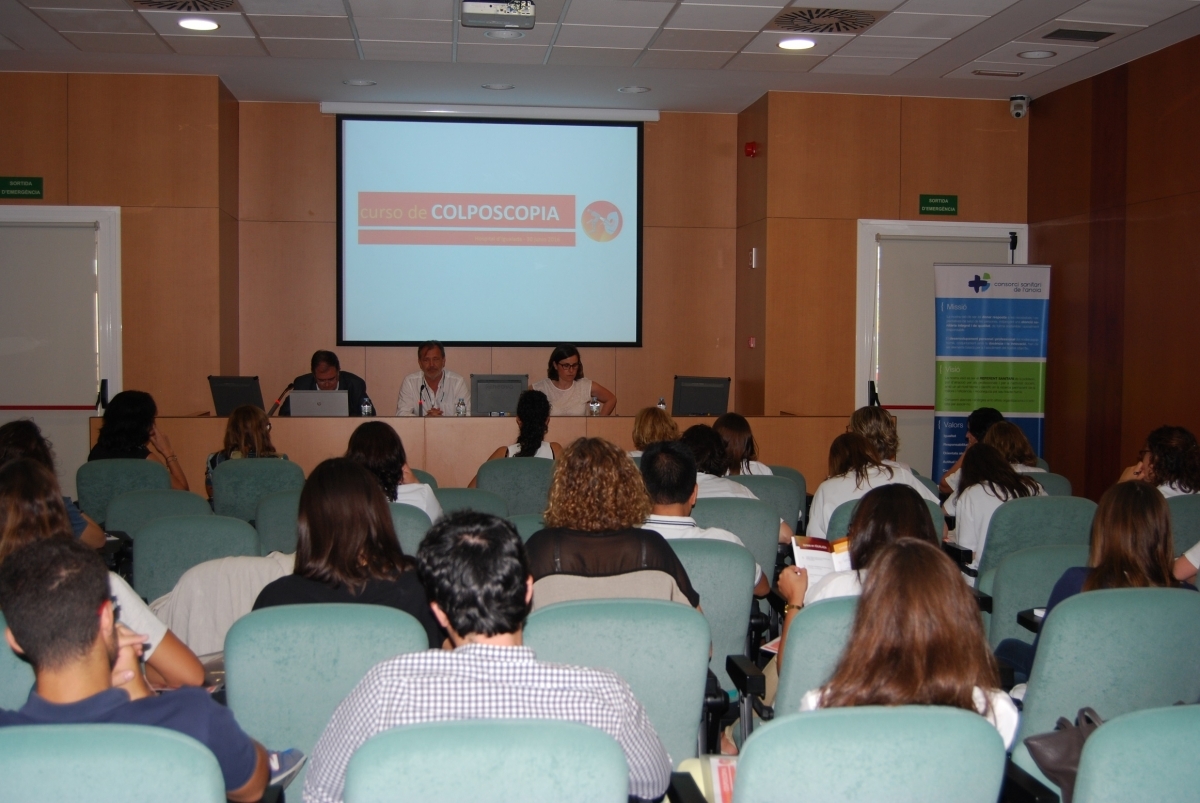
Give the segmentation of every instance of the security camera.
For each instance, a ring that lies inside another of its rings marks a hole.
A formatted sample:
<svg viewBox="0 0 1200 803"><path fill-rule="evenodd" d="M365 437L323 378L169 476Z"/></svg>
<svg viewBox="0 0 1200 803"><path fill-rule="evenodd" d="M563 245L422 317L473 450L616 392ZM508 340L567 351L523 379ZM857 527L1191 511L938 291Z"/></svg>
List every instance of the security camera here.
<svg viewBox="0 0 1200 803"><path fill-rule="evenodd" d="M1027 115L1029 111L1029 107L1032 101L1032 97L1025 95L1016 95L1010 97L1010 112L1012 116L1017 119L1021 119Z"/></svg>

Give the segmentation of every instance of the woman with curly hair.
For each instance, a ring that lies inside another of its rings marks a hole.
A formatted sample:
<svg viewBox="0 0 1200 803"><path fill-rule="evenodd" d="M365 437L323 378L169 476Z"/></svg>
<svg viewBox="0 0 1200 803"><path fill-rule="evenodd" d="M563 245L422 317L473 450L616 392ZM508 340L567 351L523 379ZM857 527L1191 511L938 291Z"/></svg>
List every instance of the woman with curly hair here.
<svg viewBox="0 0 1200 803"><path fill-rule="evenodd" d="M425 512L432 522L441 517L443 511L432 488L418 479L408 466L406 453L401 439L392 427L383 421L371 421L356 428L349 441L345 457L366 468L377 480L388 501L411 505Z"/></svg>
<svg viewBox="0 0 1200 803"><path fill-rule="evenodd" d="M551 403L551 416L587 416L589 400L594 397L601 403L600 415L612 415L617 403L617 397L612 392L590 379L585 378L580 353L574 345L564 344L553 349L548 361L547 378L536 382L531 389L543 392Z"/></svg>
<svg viewBox="0 0 1200 803"><path fill-rule="evenodd" d="M676 441L680 439L680 430L672 417L664 410L656 406L640 409L634 419L632 437L635 450L628 453L630 457L641 457L646 447L652 443L666 441Z"/></svg>
<svg viewBox="0 0 1200 803"><path fill-rule="evenodd" d="M534 587L533 608L573 599L639 597L675 600L696 607L701 603L685 570L666 540L659 533L641 528L652 508L638 468L619 447L601 438L580 438L566 448L555 469L544 516L546 528L534 534L526 545Z"/></svg>
<svg viewBox="0 0 1200 803"><path fill-rule="evenodd" d="M886 409L878 406L867 406L855 410L851 415L847 431L860 434L870 443L883 464L895 467L910 468L906 465L896 461L900 443L895 419Z"/></svg>
<svg viewBox="0 0 1200 803"><path fill-rule="evenodd" d="M108 459L148 459L151 455L150 446L161 457L170 474L171 488L178 490L189 490L188 480L166 434L158 430L156 425L157 407L153 398L148 392L130 390L118 393L109 402L105 410L97 441L88 456L88 461Z"/></svg>
<svg viewBox="0 0 1200 803"><path fill-rule="evenodd" d="M1167 498L1200 493L1200 448L1194 435L1186 428L1175 426L1163 426L1154 430L1148 435L1143 448L1139 453L1139 461L1125 470L1119 481L1135 479L1151 483Z"/></svg>
<svg viewBox="0 0 1200 803"><path fill-rule="evenodd" d="M231 459L256 458L281 458L286 460L286 456L278 455L271 441L270 434L271 425L265 412L260 408L253 405L243 405L234 409L228 417L222 450L209 454L206 460L205 483L208 496L212 499L212 473L217 465Z"/></svg>

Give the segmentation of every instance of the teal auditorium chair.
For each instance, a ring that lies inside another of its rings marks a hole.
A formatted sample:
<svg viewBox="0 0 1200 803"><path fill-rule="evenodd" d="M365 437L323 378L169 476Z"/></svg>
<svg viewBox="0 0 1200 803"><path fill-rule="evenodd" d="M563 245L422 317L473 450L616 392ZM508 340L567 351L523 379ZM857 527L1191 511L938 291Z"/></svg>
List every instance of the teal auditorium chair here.
<svg viewBox="0 0 1200 803"><path fill-rule="evenodd" d="M1047 461L1041 457L1037 457L1036 462L1037 466L1048 472L1050 471L1050 467Z"/></svg>
<svg viewBox="0 0 1200 803"><path fill-rule="evenodd" d="M0 733L0 777L4 786L0 796L8 803L42 803L57 800L77 800L92 803L156 803L168 798L174 803L225 803L224 777L213 753L198 741L175 731L158 727L118 724L53 724L1 728Z"/></svg>
<svg viewBox="0 0 1200 803"><path fill-rule="evenodd" d="M297 464L281 458L230 459L218 465L212 472L213 508L217 515L239 518L245 521L252 521L262 496L279 491L302 489L305 479L303 469Z"/></svg>
<svg viewBox="0 0 1200 803"><path fill-rule="evenodd" d="M436 490L438 489L438 483L435 477L429 473L419 469L411 469L412 472L417 479L422 483L427 485Z"/></svg>
<svg viewBox="0 0 1200 803"><path fill-rule="evenodd" d="M1052 789L1056 788L1037 768L1023 742L1026 737L1052 731L1059 716L1073 719L1079 709L1089 705L1107 720L1129 712L1200 700L1200 628L1200 593L1181 589L1140 588L1088 591L1065 600L1046 617L1023 703L1021 721L1012 761Z"/></svg>
<svg viewBox="0 0 1200 803"><path fill-rule="evenodd" d="M109 504L106 515L105 526L107 530L123 532L133 537L144 525L157 518L179 515L212 515L212 510L207 501L199 495L186 491L166 489L129 491L115 497Z"/></svg>
<svg viewBox="0 0 1200 803"><path fill-rule="evenodd" d="M444 803L562 803L626 803L628 796L628 771L624 753L616 741L601 730L573 722L550 720L472 720L427 723L398 727L372 737L355 752L347 768L344 792L345 803L392 803L399 799L397 790L403 790L403 799Z"/></svg>
<svg viewBox="0 0 1200 803"><path fill-rule="evenodd" d="M296 552L298 515L301 490L286 490L265 495L260 499L254 518L254 524L259 536L262 555L266 555L276 551L287 554Z"/></svg>
<svg viewBox="0 0 1200 803"><path fill-rule="evenodd" d="M994 803L999 798L1005 765L1005 747L997 730L980 715L952 707L901 706L835 708L787 716L763 726L743 746L734 783L734 800L758 803L877 803Z"/></svg>
<svg viewBox="0 0 1200 803"><path fill-rule="evenodd" d="M466 488L435 489L436 497L443 510L447 514L461 510L471 510L494 515L504 518L508 516L508 506L504 499L497 494L478 489Z"/></svg>
<svg viewBox="0 0 1200 803"><path fill-rule="evenodd" d="M541 660L611 670L626 680L646 711L674 766L696 755L709 658L710 630L707 621L698 611L684 604L658 600L617 599L573 601L550 605L529 615L524 631L524 641Z"/></svg>
<svg viewBox="0 0 1200 803"><path fill-rule="evenodd" d="M1174 546L1176 556L1180 555L1200 541L1200 494L1171 497L1167 501L1171 516Z"/></svg>
<svg viewBox="0 0 1200 803"><path fill-rule="evenodd" d="M391 502L389 506L394 527L402 550L405 555L414 556L428 529L432 526L432 522L424 511L414 506L401 503Z"/></svg>
<svg viewBox="0 0 1200 803"><path fill-rule="evenodd" d="M169 471L162 465L152 460L120 459L88 461L77 470L76 479L78 501L82 511L100 524L104 526L109 503L118 495L135 490L165 490L171 488Z"/></svg>
<svg viewBox="0 0 1200 803"><path fill-rule="evenodd" d="M7 644L7 642L0 645L0 709L15 710L23 706L27 700L35 681L34 673L29 663L12 651ZM2 613L0 613L0 634L7 625Z"/></svg>
<svg viewBox="0 0 1200 803"><path fill-rule="evenodd" d="M704 539L673 539L668 541L682 564L693 587L700 596L702 610L711 630L712 650L710 668L716 675L723 689L730 691L735 688L726 670L726 656L744 654L747 628L753 599L755 564L752 556L745 548L729 542Z"/></svg>
<svg viewBox="0 0 1200 803"><path fill-rule="evenodd" d="M1003 639L1014 638L1029 643L1033 642L1035 634L1018 624L1015 618L1021 610L1046 606L1054 586L1065 571L1072 567L1087 565L1089 547L1084 545L1050 545L1024 549L1007 555L995 571L991 584L992 608L988 630L989 645L994 649Z"/></svg>
<svg viewBox="0 0 1200 803"><path fill-rule="evenodd" d="M239 619L225 636L226 699L241 728L269 749L298 748L309 755L338 705L375 664L397 655L429 649L427 632L412 615L386 606L345 603L281 605L255 611ZM304 769L290 787L295 790L303 789Z"/></svg>
<svg viewBox="0 0 1200 803"><path fill-rule="evenodd" d="M804 497L795 483L790 478L765 475L737 475L728 478L746 487L754 493L758 499L770 505L776 512L779 518L786 522L795 532L798 525L799 514L803 507Z"/></svg>
<svg viewBox="0 0 1200 803"><path fill-rule="evenodd" d="M545 509L554 469L555 461L538 458L513 458L487 461L479 469L477 476L477 488L497 494L505 500L510 514L542 513Z"/></svg>
<svg viewBox="0 0 1200 803"><path fill-rule="evenodd" d="M257 556L261 553L257 532L246 522L235 518L209 514L159 518L145 525L138 533L133 545L134 587L138 594L147 600L152 601L171 591L184 572L201 562L232 556Z"/></svg>
<svg viewBox="0 0 1200 803"><path fill-rule="evenodd" d="M1072 485L1069 479L1062 475L1047 472L1041 473L1035 472L1027 475L1037 481L1044 489L1049 496L1072 496Z"/></svg>
<svg viewBox="0 0 1200 803"><path fill-rule="evenodd" d="M545 524L540 513L528 513L530 514L511 515L506 518L516 527L522 542L527 542L533 534L545 528Z"/></svg>
<svg viewBox="0 0 1200 803"><path fill-rule="evenodd" d="M831 541L840 539L847 536L849 524L858 506L860 500L851 500L838 506L832 514L827 530L827 538ZM935 532L940 539L944 526L944 514L939 505L927 499L924 500L930 512Z"/></svg>
<svg viewBox="0 0 1200 803"><path fill-rule="evenodd" d="M798 488L802 500L806 497L807 491L806 479L801 472L789 466L777 465L768 465L775 476L781 476L791 480Z"/></svg>
<svg viewBox="0 0 1200 803"><path fill-rule="evenodd" d="M738 536L764 572L772 573L775 567L779 534L779 517L774 508L760 500L737 498L711 498L698 500L692 511L692 516L699 526L706 528L722 528Z"/></svg>
<svg viewBox="0 0 1200 803"><path fill-rule="evenodd" d="M1008 554L1027 547L1062 544L1086 545L1090 543L1090 529L1097 505L1090 500L1078 497L1049 496L1012 499L1000 506L992 516L983 552L979 559L979 575L982 580L987 573L993 571ZM990 594L981 581L978 587Z"/></svg>
<svg viewBox="0 0 1200 803"><path fill-rule="evenodd" d="M1081 756L1073 800L1077 803L1124 803L1135 800L1153 800L1162 803L1190 803L1200 798L1200 764L1196 760L1200 736L1200 705L1186 705L1132 712L1108 721L1088 738Z"/></svg>

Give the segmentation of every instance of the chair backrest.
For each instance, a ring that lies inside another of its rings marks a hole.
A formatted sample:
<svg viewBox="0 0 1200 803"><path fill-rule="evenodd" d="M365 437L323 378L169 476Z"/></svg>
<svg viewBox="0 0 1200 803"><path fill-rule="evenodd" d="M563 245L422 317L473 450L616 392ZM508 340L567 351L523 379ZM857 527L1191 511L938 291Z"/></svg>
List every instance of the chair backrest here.
<svg viewBox="0 0 1200 803"><path fill-rule="evenodd" d="M1200 797L1200 764L1196 760L1196 751L1200 741L1200 705L1186 705L1132 712L1108 721L1088 738L1081 755L1073 800L1077 803L1122 803L1133 800L1178 801L1193 801Z"/></svg>
<svg viewBox="0 0 1200 803"><path fill-rule="evenodd" d="M345 603L282 605L254 611L238 620L228 632L225 643L227 701L240 726L256 740L275 749L294 746L309 755L336 708L374 665L393 656L428 649L428 637L422 625L411 615L387 606ZM303 789L303 776L298 776L292 788Z"/></svg>
<svg viewBox="0 0 1200 803"><path fill-rule="evenodd" d="M831 516L827 532L828 541L838 540L847 536L849 524L861 500L855 499L846 502L838 506ZM929 509L935 533L940 540L944 528L945 520L944 514L940 506L936 503L927 499L923 499Z"/></svg>
<svg viewBox="0 0 1200 803"><path fill-rule="evenodd" d="M631 459L640 470L641 462L641 455L637 455L635 456L631 456Z"/></svg>
<svg viewBox="0 0 1200 803"><path fill-rule="evenodd" d="M497 494L505 499L510 514L541 513L545 510L553 474L555 461L539 458L512 458L486 461L480 468L477 477L477 488Z"/></svg>
<svg viewBox="0 0 1200 803"><path fill-rule="evenodd" d="M788 466L778 465L768 465L775 476L782 476L791 480L796 484L799 490L801 499L805 499L807 492L807 486L806 479L802 473L796 469Z"/></svg>
<svg viewBox="0 0 1200 803"><path fill-rule="evenodd" d="M834 708L787 716L758 728L742 748L734 784L734 799L759 803L792 803L796 801L871 803L884 800L895 803L994 803L999 797L1005 766L1005 746L997 730L982 716L961 709L938 706Z"/></svg>
<svg viewBox="0 0 1200 803"><path fill-rule="evenodd" d="M6 642L0 645L0 709L15 710L24 705L35 682L35 678L31 665L11 650ZM0 634L7 625L2 613L0 613Z"/></svg>
<svg viewBox="0 0 1200 803"><path fill-rule="evenodd" d="M270 493L287 490L300 490L304 483L304 471L299 465L288 460L279 458L249 458L223 461L212 470L213 508L218 515L235 517L247 521L252 521L261 498Z"/></svg>
<svg viewBox="0 0 1200 803"><path fill-rule="evenodd" d="M993 599L988 635L989 643L993 649L1004 639L1013 638L1032 643L1035 635L1017 623L1016 618L1019 611L1046 606L1055 584L1068 568L1087 565L1089 549L1084 545L1051 545L1027 548L1007 555L998 566L989 591Z"/></svg>
<svg viewBox="0 0 1200 803"><path fill-rule="evenodd" d="M495 515L504 518L508 516L508 507L503 497L491 492L478 489L466 488L449 488L443 489L437 488L434 492L445 514L461 510L471 510Z"/></svg>
<svg viewBox="0 0 1200 803"><path fill-rule="evenodd" d="M212 510L207 501L198 495L190 492L170 489L128 491L115 497L110 502L106 513L105 526L107 530L124 532L133 537L146 523L158 518L177 515L212 515Z"/></svg>
<svg viewBox="0 0 1200 803"><path fill-rule="evenodd" d="M425 484L436 490L438 489L438 483L435 477L429 473L419 469L411 469L412 472L420 482Z"/></svg>
<svg viewBox="0 0 1200 803"><path fill-rule="evenodd" d="M1036 457L1036 465L1041 468L1047 472L1050 472L1050 467L1047 461L1040 457Z"/></svg>
<svg viewBox="0 0 1200 803"><path fill-rule="evenodd" d="M803 506L804 497L795 483L790 478L767 475L736 475L728 478L750 489L758 499L770 505L784 522L795 531L798 525L799 514Z"/></svg>
<svg viewBox="0 0 1200 803"><path fill-rule="evenodd" d="M611 670L626 680L646 711L662 743L676 766L684 759L695 757L709 659L710 631L706 619L693 608L677 603L654 600L623 599L574 601L548 606L529 615L524 632L525 645L532 647L540 660Z"/></svg>
<svg viewBox="0 0 1200 803"><path fill-rule="evenodd" d="M526 543L533 534L545 528L545 524L540 513L528 513L508 516L508 520L516 527L522 541Z"/></svg>
<svg viewBox="0 0 1200 803"><path fill-rule="evenodd" d="M983 551L979 559L978 572L980 576L999 565L1003 558L1015 551L1035 546L1054 545L1087 545L1090 541L1091 524L1097 505L1090 500L1078 497L1047 496L1012 499L998 507L991 518Z"/></svg>
<svg viewBox="0 0 1200 803"><path fill-rule="evenodd" d="M3 780L3 799L12 803L36 803L53 800L78 800L93 803L151 803L169 797L174 803L224 803L226 786L216 758L206 746L188 736L166 728L119 724L50 724L0 728L0 776Z"/></svg>
<svg viewBox="0 0 1200 803"><path fill-rule="evenodd" d="M788 631L788 643L785 647L784 661L779 673L779 683L774 706L779 717L799 712L801 699L806 692L824 685L832 675L848 640L852 627L858 601L856 596L825 599L806 606L793 618Z"/></svg>
<svg viewBox="0 0 1200 803"><path fill-rule="evenodd" d="M721 528L733 533L740 538L764 572L772 573L775 566L779 534L779 517L774 508L760 500L739 498L710 498L698 500L692 511L692 516L699 526L706 528Z"/></svg>
<svg viewBox="0 0 1200 803"><path fill-rule="evenodd" d="M164 466L152 460L120 459L88 461L77 470L76 479L78 502L83 512L99 523L104 525L108 506L112 499L125 492L136 490L170 489L170 474Z"/></svg>
<svg viewBox="0 0 1200 803"><path fill-rule="evenodd" d="M1200 494L1194 494L1171 497L1167 501L1171 516L1174 547L1176 555L1180 555L1200 541Z"/></svg>
<svg viewBox="0 0 1200 803"><path fill-rule="evenodd" d="M725 669L727 655L744 654L747 630L753 597L755 565L752 555L745 548L729 542L705 539L673 539L668 541L684 567L693 587L700 596L703 613L709 624L712 638L712 654L709 664L724 689L731 690L735 688Z"/></svg>
<svg viewBox="0 0 1200 803"><path fill-rule="evenodd" d="M1072 485L1069 479L1062 475L1046 472L1034 472L1027 475L1042 485L1048 495L1053 496L1072 496Z"/></svg>
<svg viewBox="0 0 1200 803"><path fill-rule="evenodd" d="M574 722L550 720L470 720L427 723L395 728L372 737L355 752L347 768L344 793L345 803L393 803L401 789L405 799L446 803L507 803L518 800L527 803L625 803L628 798L628 769L623 751L615 740L600 730Z"/></svg>
<svg viewBox="0 0 1200 803"><path fill-rule="evenodd" d="M415 556L421 542L432 523L427 514L421 509L411 505L393 502L389 504L393 524L404 555Z"/></svg>
<svg viewBox="0 0 1200 803"><path fill-rule="evenodd" d="M941 492L938 484L931 479L913 471L912 473L921 484L935 496L939 496Z"/></svg>
<svg viewBox="0 0 1200 803"><path fill-rule="evenodd" d="M184 572L199 563L229 556L258 556L260 552L258 535L252 526L239 519L209 514L159 518L145 525L138 533L133 545L134 587L140 596L151 601L171 591Z"/></svg>
<svg viewBox="0 0 1200 803"><path fill-rule="evenodd" d="M301 490L286 490L267 494L260 499L254 518L254 526L259 535L262 554L266 555L272 552L292 553L296 551L298 514Z"/></svg>

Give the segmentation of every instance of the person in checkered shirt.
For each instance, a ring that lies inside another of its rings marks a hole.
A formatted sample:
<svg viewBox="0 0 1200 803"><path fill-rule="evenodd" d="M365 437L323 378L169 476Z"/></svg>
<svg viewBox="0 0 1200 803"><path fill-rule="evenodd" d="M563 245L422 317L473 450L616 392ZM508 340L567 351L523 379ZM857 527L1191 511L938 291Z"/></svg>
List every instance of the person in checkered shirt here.
<svg viewBox="0 0 1200 803"><path fill-rule="evenodd" d="M498 718L536 718L574 721L604 730L621 744L629 766L630 800L659 800L665 795L673 765L644 710L625 681L611 671L539 662L531 649L522 645L522 627L532 605L533 582L523 544L512 524L496 516L466 511L445 516L429 530L417 553L417 571L427 593L434 616L449 635L454 648L401 655L374 666L337 709L312 753L303 794L304 803L342 803L346 768L355 751L372 736L398 726L433 721Z"/></svg>

